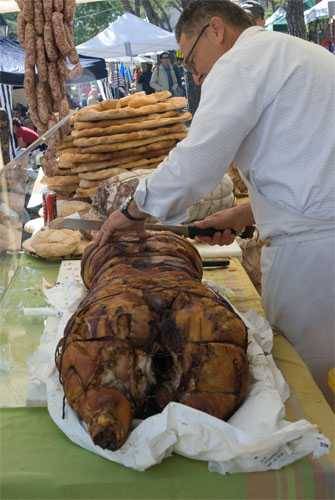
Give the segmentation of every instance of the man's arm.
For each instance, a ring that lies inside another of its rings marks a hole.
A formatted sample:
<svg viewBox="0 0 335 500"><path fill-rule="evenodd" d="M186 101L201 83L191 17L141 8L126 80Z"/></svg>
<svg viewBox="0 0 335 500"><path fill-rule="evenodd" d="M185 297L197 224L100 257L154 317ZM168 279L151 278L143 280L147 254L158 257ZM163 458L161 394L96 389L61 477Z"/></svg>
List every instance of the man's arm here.
<svg viewBox="0 0 335 500"><path fill-rule="evenodd" d="M128 205L127 211L128 217L121 212L121 210L117 210L112 213L105 222L101 228L95 240L100 243L98 244L101 246L108 242L111 237L115 231L122 230L127 230L134 231L138 232L141 236L145 237L144 224L147 215L139 210L134 200L132 200Z"/></svg>
<svg viewBox="0 0 335 500"><path fill-rule="evenodd" d="M202 95L199 107L195 114L187 137L173 149L168 157L155 172L140 182L135 194L135 200L140 210L150 214L163 222L174 224L185 221L189 207L215 188L222 178L232 160L234 159L243 141L257 122L263 110L261 92L249 77L247 70L243 70L237 62L226 64L222 58L216 65L206 79L202 89Z"/></svg>
<svg viewBox="0 0 335 500"><path fill-rule="evenodd" d="M204 228L214 227L217 231L212 238L202 237L199 240L212 245L226 245L231 244L234 240L236 235L232 233L231 229L238 233L242 231L247 226L251 226L255 224L255 222L250 203L246 203L223 210L213 214L201 221L194 223L197 227Z"/></svg>
<svg viewBox="0 0 335 500"><path fill-rule="evenodd" d="M252 75L252 69L243 66L240 60L227 62L224 58L218 61L206 79L202 89L202 97L198 110L195 115L187 138L178 144L170 153L167 159L150 175L140 182L135 194L134 209L141 213L149 214L168 224L183 223L187 217L187 209L215 187L221 180L243 141L258 121L268 103L264 96L264 89ZM136 228L135 224L125 220L123 215L118 211L111 214L105 226L105 242L113 232L122 228ZM252 66L254 73L257 69Z"/></svg>

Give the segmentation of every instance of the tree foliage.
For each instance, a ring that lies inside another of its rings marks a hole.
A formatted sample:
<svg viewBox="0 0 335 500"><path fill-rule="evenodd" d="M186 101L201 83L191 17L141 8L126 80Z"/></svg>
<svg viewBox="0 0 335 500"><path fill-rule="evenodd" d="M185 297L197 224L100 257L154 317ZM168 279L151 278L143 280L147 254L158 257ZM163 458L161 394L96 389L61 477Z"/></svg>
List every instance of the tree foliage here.
<svg viewBox="0 0 335 500"><path fill-rule="evenodd" d="M171 8L175 8L180 12L189 0L110 0L96 3L79 5L77 7L75 19L75 32L76 44L82 43L102 31L122 13L129 12L140 17L146 18L149 22L167 30L172 31L172 27L169 19L169 12Z"/></svg>
<svg viewBox="0 0 335 500"><path fill-rule="evenodd" d="M93 37L103 30L120 15L125 12L119 0L112 0L110 1L105 1L78 5L76 11L74 22L75 41L76 45L80 44Z"/></svg>

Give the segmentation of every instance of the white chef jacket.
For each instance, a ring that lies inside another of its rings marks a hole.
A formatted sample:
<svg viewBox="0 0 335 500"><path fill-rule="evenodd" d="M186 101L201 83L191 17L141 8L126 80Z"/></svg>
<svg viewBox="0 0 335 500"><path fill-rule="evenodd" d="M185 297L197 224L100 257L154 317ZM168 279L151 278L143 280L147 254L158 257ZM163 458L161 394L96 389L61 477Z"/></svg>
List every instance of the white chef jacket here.
<svg viewBox="0 0 335 500"><path fill-rule="evenodd" d="M216 186L232 160L236 161L247 183L255 220L262 237L272 239L272 245L262 250L262 291L264 307L269 321L287 336L304 359L322 389L327 393L327 372L335 363L335 317L334 313L335 293L335 56L321 47L291 36L266 31L260 27L252 27L242 33L232 48L216 62L203 84L201 101L186 139L177 146L155 172L140 183L135 194L135 200L140 209L168 223L177 223L185 221L188 207Z"/></svg>
<svg viewBox="0 0 335 500"><path fill-rule="evenodd" d="M317 227L328 227L334 219L335 191L335 56L322 47L285 34L265 31L262 27L251 27L242 33L232 48L218 60L206 78L202 88L201 100L186 139L179 143L157 170L140 183L135 194L135 200L140 209L168 223L177 223L185 221L188 207L214 188L228 168L231 161L235 159L246 180L251 179L261 193L280 207L286 207L292 214L292 231L299 231L299 216L303 214ZM264 215L255 213L257 223L263 237L285 233L291 229L272 220L268 221ZM298 220L293 221L295 213Z"/></svg>

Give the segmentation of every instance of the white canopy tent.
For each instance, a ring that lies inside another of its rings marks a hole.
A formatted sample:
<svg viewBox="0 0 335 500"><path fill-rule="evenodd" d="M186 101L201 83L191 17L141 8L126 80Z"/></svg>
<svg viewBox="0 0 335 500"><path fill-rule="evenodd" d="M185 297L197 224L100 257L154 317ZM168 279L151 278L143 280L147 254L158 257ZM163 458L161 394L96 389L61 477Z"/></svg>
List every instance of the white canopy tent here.
<svg viewBox="0 0 335 500"><path fill-rule="evenodd" d="M304 15L306 24L307 24L316 20L320 18L328 17L329 14L328 7L329 0L322 0L322 1L313 6L311 9L305 11Z"/></svg>
<svg viewBox="0 0 335 500"><path fill-rule="evenodd" d="M176 50L178 47L174 34L168 31L162 29L130 13L125 13L112 23L103 31L91 39L77 46L78 51L84 55L92 55L106 59L122 58L124 56L128 56L142 54L150 52L156 52L168 50Z"/></svg>

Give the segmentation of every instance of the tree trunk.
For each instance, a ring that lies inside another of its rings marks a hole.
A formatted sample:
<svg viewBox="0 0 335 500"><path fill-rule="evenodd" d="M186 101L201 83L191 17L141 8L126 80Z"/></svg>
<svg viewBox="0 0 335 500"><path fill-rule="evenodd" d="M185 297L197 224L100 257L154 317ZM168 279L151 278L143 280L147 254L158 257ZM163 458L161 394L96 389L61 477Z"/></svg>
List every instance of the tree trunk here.
<svg viewBox="0 0 335 500"><path fill-rule="evenodd" d="M153 0L158 9L162 12L163 22L166 25L165 28L166 29L171 32L173 31L172 28L169 18L169 17L164 7L160 4L160 0Z"/></svg>
<svg viewBox="0 0 335 500"><path fill-rule="evenodd" d="M150 0L142 0L142 5L148 18L149 22L157 26L162 27L162 23L161 20L155 11L152 5Z"/></svg>
<svg viewBox="0 0 335 500"><path fill-rule="evenodd" d="M135 14L139 17L140 17L141 5L141 0L135 0Z"/></svg>
<svg viewBox="0 0 335 500"><path fill-rule="evenodd" d="M286 7L286 16L288 27L288 34L305 39L307 38L305 22L304 21L304 15L303 0L288 0Z"/></svg>
<svg viewBox="0 0 335 500"><path fill-rule="evenodd" d="M192 0L181 0L181 4L183 9L185 9L191 1Z"/></svg>
<svg viewBox="0 0 335 500"><path fill-rule="evenodd" d="M129 13L135 14L134 10L130 2L130 0L121 0L121 2L123 9L127 12L131 12Z"/></svg>

